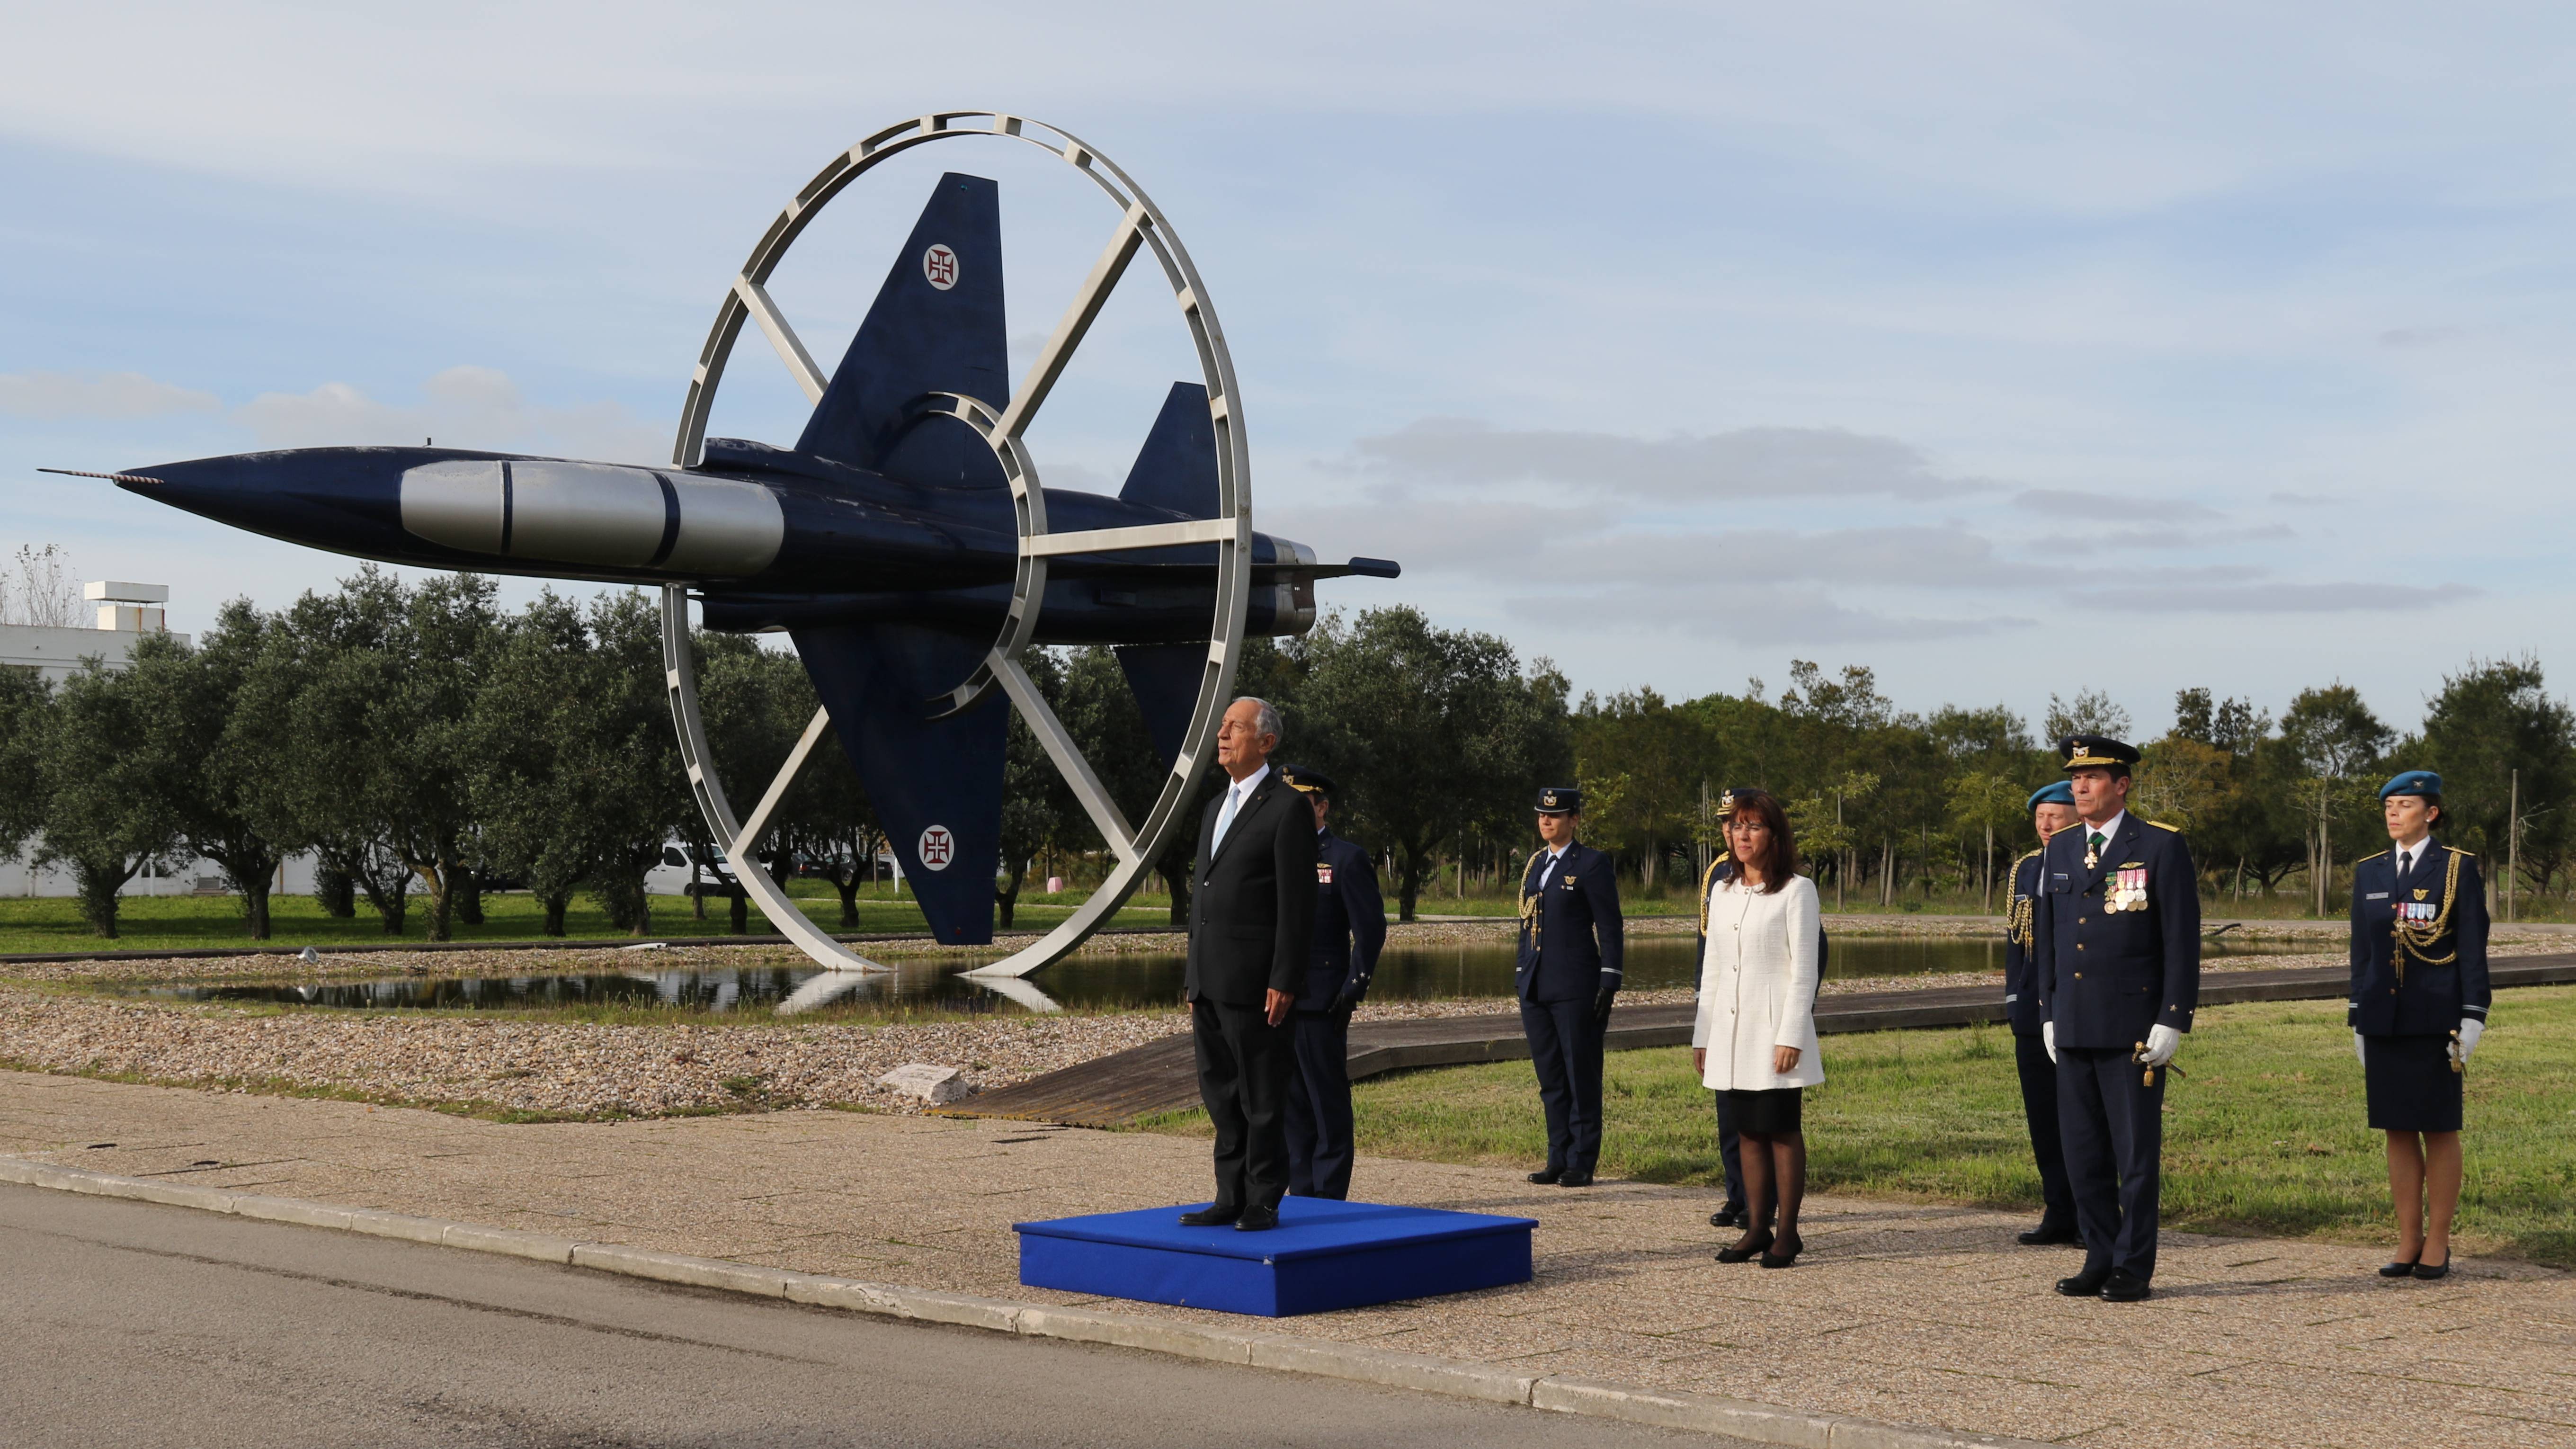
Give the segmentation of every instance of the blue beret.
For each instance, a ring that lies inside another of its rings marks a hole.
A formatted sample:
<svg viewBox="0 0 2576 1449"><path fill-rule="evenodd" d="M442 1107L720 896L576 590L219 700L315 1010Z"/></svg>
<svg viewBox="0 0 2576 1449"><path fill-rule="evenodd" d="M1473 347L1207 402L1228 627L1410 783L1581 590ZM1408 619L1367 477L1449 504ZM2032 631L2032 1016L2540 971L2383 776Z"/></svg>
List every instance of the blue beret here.
<svg viewBox="0 0 2576 1449"><path fill-rule="evenodd" d="M2443 793L2443 781L2437 773L2423 770L2410 770L2399 773L2388 781L2378 793L2383 800L2393 795L2435 796Z"/></svg>
<svg viewBox="0 0 2576 1449"><path fill-rule="evenodd" d="M2026 802L2025 812L2034 812L2042 804L2058 804L2073 807L2075 803L2070 782L2059 780L2046 785L2031 793Z"/></svg>

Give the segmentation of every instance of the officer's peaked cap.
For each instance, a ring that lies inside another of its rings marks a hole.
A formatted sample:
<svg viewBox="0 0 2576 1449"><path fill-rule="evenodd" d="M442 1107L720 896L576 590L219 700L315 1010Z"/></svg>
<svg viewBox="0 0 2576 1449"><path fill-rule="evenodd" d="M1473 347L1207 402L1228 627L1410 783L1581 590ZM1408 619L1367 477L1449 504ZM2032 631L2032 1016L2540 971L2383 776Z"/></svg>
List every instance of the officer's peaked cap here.
<svg viewBox="0 0 2576 1449"><path fill-rule="evenodd" d="M2062 768L2069 772L2086 768L2124 768L2135 765L2140 759L2139 751L2126 743L2099 734L2073 734L2059 741L2064 761Z"/></svg>
<svg viewBox="0 0 2576 1449"><path fill-rule="evenodd" d="M1579 788L1572 786L1553 786L1542 788L1538 793L1535 809L1542 814L1557 814L1578 813L1582 808L1582 796Z"/></svg>
<svg viewBox="0 0 2576 1449"><path fill-rule="evenodd" d="M1282 780L1292 788L1311 795L1321 795L1330 800L1338 794L1338 786L1331 778L1310 767L1292 764L1281 766Z"/></svg>

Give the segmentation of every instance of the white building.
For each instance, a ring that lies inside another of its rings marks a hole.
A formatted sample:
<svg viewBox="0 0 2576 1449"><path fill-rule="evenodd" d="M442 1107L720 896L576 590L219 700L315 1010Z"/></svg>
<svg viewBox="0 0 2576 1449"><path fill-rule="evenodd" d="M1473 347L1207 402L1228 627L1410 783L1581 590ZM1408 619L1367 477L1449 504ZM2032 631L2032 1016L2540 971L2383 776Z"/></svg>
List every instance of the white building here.
<svg viewBox="0 0 2576 1449"><path fill-rule="evenodd" d="M111 670L126 664L137 641L146 634L167 633L165 607L170 592L165 585L103 580L83 584L83 599L96 605L94 628L48 627L0 623L0 666L31 666L53 682L77 672L86 658L97 657ZM148 869L127 884L121 895L179 895L223 891L219 872L211 862L198 861L167 872ZM39 871L30 867L33 843L15 860L0 861L0 896L69 896L75 893L70 870L60 867ZM310 890L310 863L299 862L296 874Z"/></svg>
<svg viewBox="0 0 2576 1449"><path fill-rule="evenodd" d="M32 666L49 680L58 681L77 671L85 658L97 656L111 669L127 661L136 642L145 634L166 633L167 586L103 580L83 584L83 599L97 605L94 628L48 627L0 623L0 666ZM189 642L188 635L177 635L182 644Z"/></svg>

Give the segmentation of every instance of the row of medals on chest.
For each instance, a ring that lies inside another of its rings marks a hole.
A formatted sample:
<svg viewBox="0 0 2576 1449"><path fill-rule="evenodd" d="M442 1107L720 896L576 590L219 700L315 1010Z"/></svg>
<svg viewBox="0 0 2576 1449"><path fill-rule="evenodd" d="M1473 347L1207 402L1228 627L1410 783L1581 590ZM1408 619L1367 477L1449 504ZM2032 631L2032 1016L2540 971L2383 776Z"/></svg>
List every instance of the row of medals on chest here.
<svg viewBox="0 0 2576 1449"><path fill-rule="evenodd" d="M2111 912L2143 911L2148 907L2148 872L2143 863L2131 862L2118 867L2107 884L2104 909ZM2083 864L2088 871L2097 868L2100 862L2097 854L2088 848Z"/></svg>

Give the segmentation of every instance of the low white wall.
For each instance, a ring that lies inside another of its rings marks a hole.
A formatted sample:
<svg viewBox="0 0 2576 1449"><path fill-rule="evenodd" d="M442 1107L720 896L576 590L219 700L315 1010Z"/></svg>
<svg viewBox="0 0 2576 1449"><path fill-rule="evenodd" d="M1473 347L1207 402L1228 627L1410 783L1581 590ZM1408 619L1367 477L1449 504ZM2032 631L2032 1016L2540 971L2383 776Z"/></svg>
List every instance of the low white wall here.
<svg viewBox="0 0 2576 1449"><path fill-rule="evenodd" d="M213 861L197 858L165 870L148 868L122 887L120 896L180 896L200 894L229 895L221 870ZM67 866L57 865L39 870L31 867L32 847L15 860L0 862L0 897L68 897L76 894L73 874ZM307 894L313 889L315 861L309 854L298 854L282 866L275 889L280 894Z"/></svg>

